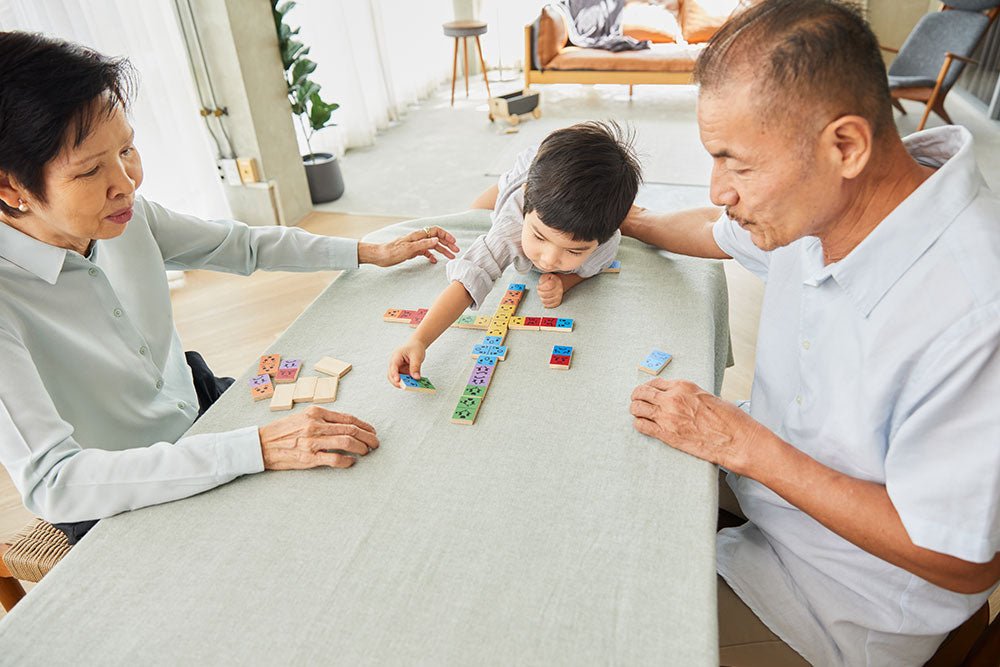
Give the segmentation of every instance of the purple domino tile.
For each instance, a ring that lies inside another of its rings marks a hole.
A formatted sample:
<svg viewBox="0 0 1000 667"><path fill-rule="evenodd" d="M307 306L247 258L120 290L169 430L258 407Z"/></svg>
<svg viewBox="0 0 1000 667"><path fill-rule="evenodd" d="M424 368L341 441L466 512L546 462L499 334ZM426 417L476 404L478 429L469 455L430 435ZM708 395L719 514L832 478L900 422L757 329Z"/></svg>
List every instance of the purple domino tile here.
<svg viewBox="0 0 1000 667"><path fill-rule="evenodd" d="M258 386L270 383L270 376L266 374L263 374L249 379L250 387Z"/></svg>
<svg viewBox="0 0 1000 667"><path fill-rule="evenodd" d="M476 366L467 384L482 386L488 385L495 367L489 366Z"/></svg>
<svg viewBox="0 0 1000 667"><path fill-rule="evenodd" d="M281 361L279 369L295 369L300 367L302 363L302 360L292 359Z"/></svg>

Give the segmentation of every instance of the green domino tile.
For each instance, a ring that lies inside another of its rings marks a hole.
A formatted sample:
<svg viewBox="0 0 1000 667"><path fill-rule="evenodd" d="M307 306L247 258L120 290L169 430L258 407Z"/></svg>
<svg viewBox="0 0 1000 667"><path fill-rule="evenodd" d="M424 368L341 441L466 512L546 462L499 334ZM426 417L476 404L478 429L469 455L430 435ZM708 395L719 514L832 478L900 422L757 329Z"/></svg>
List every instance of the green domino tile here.
<svg viewBox="0 0 1000 667"><path fill-rule="evenodd" d="M472 385L470 384L466 386L462 396L477 397L481 398L485 395L486 387L477 385Z"/></svg>
<svg viewBox="0 0 1000 667"><path fill-rule="evenodd" d="M451 418L451 423L464 424L473 424L476 417L482 399L478 397L468 396L463 396L460 400Z"/></svg>
<svg viewBox="0 0 1000 667"><path fill-rule="evenodd" d="M471 408L478 405L481 401L481 397L472 396L468 395L463 395L460 399L458 403L458 408Z"/></svg>

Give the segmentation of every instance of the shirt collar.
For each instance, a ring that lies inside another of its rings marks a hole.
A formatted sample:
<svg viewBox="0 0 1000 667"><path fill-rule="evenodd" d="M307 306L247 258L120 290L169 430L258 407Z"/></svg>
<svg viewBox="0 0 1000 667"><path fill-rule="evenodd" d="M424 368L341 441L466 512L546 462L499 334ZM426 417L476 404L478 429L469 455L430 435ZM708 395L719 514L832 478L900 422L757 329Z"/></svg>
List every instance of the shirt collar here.
<svg viewBox="0 0 1000 667"><path fill-rule="evenodd" d="M910 154L922 164L937 167L936 171L879 223L869 235L844 258L824 268L830 272L826 276L813 273L808 282L830 276L837 282L864 317L868 316L888 291L949 226L985 185L976 165L971 134L965 127L945 126L920 132L904 138L904 145Z"/></svg>
<svg viewBox="0 0 1000 667"><path fill-rule="evenodd" d="M0 222L0 256L24 270L53 285L55 284L62 270L68 250L50 245L33 238L6 224Z"/></svg>

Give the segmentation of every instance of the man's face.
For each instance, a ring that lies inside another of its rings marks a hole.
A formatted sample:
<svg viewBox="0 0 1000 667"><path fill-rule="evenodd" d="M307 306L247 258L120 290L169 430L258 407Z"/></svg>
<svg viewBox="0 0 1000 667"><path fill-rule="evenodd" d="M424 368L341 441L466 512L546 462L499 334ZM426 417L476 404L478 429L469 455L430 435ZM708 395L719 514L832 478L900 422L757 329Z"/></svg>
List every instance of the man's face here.
<svg viewBox="0 0 1000 667"><path fill-rule="evenodd" d="M713 158L710 195L714 204L725 207L727 215L750 233L753 243L764 250L771 250L788 244L804 236L820 235L836 207L840 179L817 158L819 130L767 122L751 102L752 96L761 94L751 85L724 84L720 87L699 95L698 118L701 141Z"/></svg>

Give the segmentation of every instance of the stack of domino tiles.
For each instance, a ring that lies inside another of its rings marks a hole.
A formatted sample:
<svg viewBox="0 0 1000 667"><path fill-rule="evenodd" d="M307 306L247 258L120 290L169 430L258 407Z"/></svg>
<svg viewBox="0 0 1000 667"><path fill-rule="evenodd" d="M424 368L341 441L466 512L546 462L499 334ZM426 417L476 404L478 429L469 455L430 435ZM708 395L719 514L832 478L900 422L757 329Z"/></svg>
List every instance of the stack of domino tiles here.
<svg viewBox="0 0 1000 667"><path fill-rule="evenodd" d="M473 347L472 356L476 358L474 369L452 416L451 421L458 424L473 424L483 401L498 363L506 358L507 348L503 345L508 331L510 321L525 292L525 284L510 284L497 310L490 320L487 334L482 343ZM456 326L463 326L463 318L468 318L473 316L463 316L456 322ZM469 326L469 320L465 319L465 326Z"/></svg>

